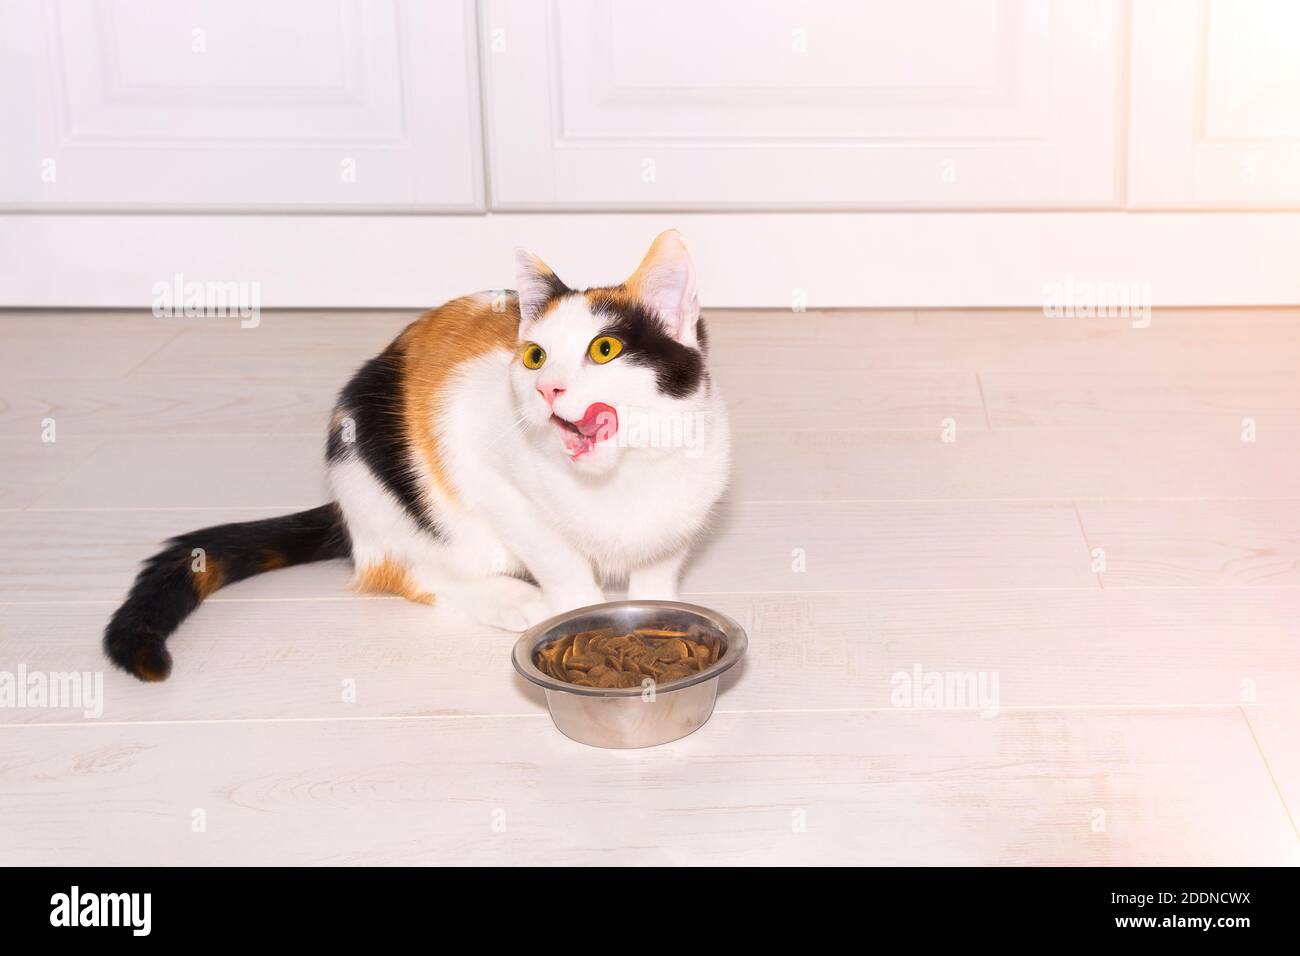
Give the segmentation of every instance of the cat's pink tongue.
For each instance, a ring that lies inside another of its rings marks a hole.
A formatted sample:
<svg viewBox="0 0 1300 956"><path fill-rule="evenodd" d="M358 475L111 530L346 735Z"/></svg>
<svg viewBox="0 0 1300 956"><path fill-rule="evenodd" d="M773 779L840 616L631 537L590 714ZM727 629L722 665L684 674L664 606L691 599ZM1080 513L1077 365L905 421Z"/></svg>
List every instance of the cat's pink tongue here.
<svg viewBox="0 0 1300 956"><path fill-rule="evenodd" d="M611 437L618 431L618 418L616 410L612 407L603 403L594 403L587 408L582 419L574 423L583 435L596 441L604 441Z"/></svg>
<svg viewBox="0 0 1300 956"><path fill-rule="evenodd" d="M618 428L617 412L609 405L602 403L594 403L589 406L581 419L573 423L578 433L568 432L564 438L565 447L575 461L594 447L597 442L606 440L614 435Z"/></svg>

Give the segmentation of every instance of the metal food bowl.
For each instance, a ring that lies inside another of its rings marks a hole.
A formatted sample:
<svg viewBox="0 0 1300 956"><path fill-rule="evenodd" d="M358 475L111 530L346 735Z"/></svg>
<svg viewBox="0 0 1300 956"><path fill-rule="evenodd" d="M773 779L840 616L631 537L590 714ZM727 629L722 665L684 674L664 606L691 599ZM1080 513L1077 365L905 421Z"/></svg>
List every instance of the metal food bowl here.
<svg viewBox="0 0 1300 956"><path fill-rule="evenodd" d="M707 608L678 602L629 600L595 605L557 615L531 628L521 636L513 648L513 666L524 678L544 688L551 718L559 730L572 739L591 746L622 749L655 746L687 736L707 722L713 712L720 676L742 659L748 645L745 631L731 618ZM662 684L625 688L603 688L577 685L557 679L537 668L535 661L537 651L551 642L584 631L612 628L621 633L658 625L674 628L702 628L723 643L722 656L698 672Z"/></svg>

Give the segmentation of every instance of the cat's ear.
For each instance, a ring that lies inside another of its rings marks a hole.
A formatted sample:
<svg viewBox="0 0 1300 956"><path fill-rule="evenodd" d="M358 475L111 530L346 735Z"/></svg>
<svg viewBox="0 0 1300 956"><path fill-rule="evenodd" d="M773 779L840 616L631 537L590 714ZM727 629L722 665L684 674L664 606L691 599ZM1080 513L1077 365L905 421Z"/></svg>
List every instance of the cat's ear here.
<svg viewBox="0 0 1300 956"><path fill-rule="evenodd" d="M530 323L538 318L550 299L566 294L570 291L541 259L527 250L515 248L515 272L522 326Z"/></svg>
<svg viewBox="0 0 1300 956"><path fill-rule="evenodd" d="M657 317L677 341L690 346L696 345L696 328L699 316L699 306L695 270L692 258L680 233L674 229L661 233L654 241L642 262L625 284L628 292Z"/></svg>

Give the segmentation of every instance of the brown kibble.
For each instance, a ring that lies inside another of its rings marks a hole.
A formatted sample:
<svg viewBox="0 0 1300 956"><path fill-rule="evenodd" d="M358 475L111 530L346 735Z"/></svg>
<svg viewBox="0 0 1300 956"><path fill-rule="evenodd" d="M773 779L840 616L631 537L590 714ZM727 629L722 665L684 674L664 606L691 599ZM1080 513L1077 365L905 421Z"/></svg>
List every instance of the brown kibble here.
<svg viewBox="0 0 1300 956"><path fill-rule="evenodd" d="M667 663L681 660L687 653L685 645L681 639L673 638L664 641L657 649L655 656L656 660Z"/></svg>
<svg viewBox="0 0 1300 956"><path fill-rule="evenodd" d="M625 650L634 644L634 639L632 635L619 635L621 636L611 637L605 642L604 647L607 651L614 651Z"/></svg>
<svg viewBox="0 0 1300 956"><path fill-rule="evenodd" d="M725 652L725 645L715 634L694 626L687 630L664 625L636 629L629 633L619 634L608 628L588 631L558 639L535 652L534 662L539 669L553 678L579 686L610 688L638 688L647 676L659 684L681 679L700 672L720 659Z"/></svg>

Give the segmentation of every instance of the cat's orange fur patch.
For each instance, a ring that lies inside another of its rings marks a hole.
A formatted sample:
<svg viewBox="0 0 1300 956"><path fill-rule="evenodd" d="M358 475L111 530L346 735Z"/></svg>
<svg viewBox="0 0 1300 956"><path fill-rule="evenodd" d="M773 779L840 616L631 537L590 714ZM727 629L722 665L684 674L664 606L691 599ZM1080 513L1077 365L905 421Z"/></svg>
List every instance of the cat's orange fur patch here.
<svg viewBox="0 0 1300 956"><path fill-rule="evenodd" d="M139 679L148 682L159 682L165 680L170 673L171 667L165 652L160 647L152 645L145 645L138 648L134 656L132 671Z"/></svg>
<svg viewBox="0 0 1300 956"><path fill-rule="evenodd" d="M454 501L457 497L445 469L437 424L446 389L456 369L462 364L497 349L513 350L517 343L520 318L517 301L512 295L498 299L499 311L493 308L494 299L486 296L470 296L454 300L427 313L405 330L400 339L403 367L402 412L407 435L436 485L448 499Z"/></svg>
<svg viewBox="0 0 1300 956"><path fill-rule="evenodd" d="M262 554L259 569L262 573L284 567L288 563L288 559L284 554L271 550L265 550Z"/></svg>
<svg viewBox="0 0 1300 956"><path fill-rule="evenodd" d="M419 590L410 579L405 569L390 557L366 566L357 570L354 586L358 591L369 593L385 593L397 595L417 603L430 604L435 603L435 596L428 592Z"/></svg>
<svg viewBox="0 0 1300 956"><path fill-rule="evenodd" d="M586 289L583 293L589 307L594 311L606 305L619 309L629 309L642 305L624 284L617 286Z"/></svg>
<svg viewBox="0 0 1300 956"><path fill-rule="evenodd" d="M201 571L191 570L191 585L200 602L221 588L224 582L224 574L220 565L210 557L206 559L205 570Z"/></svg>

